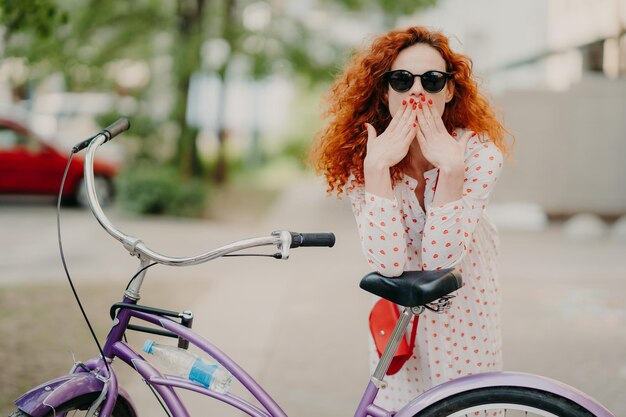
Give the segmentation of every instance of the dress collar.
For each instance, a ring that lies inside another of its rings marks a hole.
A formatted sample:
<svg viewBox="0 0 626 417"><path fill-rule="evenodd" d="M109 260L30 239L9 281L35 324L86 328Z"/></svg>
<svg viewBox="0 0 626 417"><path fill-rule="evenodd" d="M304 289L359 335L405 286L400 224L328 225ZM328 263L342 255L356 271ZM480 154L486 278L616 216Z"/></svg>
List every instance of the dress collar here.
<svg viewBox="0 0 626 417"><path fill-rule="evenodd" d="M407 186L413 191L414 191L418 184L418 180L415 179L407 174L403 174L403 183ZM430 182L437 177L438 173L438 169L436 167L422 173L426 183Z"/></svg>

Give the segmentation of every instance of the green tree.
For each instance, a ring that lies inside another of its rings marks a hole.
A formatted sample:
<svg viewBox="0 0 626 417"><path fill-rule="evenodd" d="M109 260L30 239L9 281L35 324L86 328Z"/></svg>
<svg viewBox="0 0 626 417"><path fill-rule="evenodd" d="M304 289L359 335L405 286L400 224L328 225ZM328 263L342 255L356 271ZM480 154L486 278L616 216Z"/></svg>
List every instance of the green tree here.
<svg viewBox="0 0 626 417"><path fill-rule="evenodd" d="M188 177L198 177L203 174L196 144L197 129L186 123L189 86L194 72L208 70L203 67L202 51L209 45L226 45L226 58L214 70L222 82L218 119L219 158L213 177L219 182L225 179L226 165L225 161L226 131L224 127L225 87L229 68L235 58L243 58L249 62L251 78L260 79L281 69L276 62L287 62L293 73L301 75L311 83L329 80L334 76L344 56L342 49L346 47L307 27L306 16L298 18L284 12L284 4L262 0L137 0L133 1L103 0L3 0L0 4L0 22L5 28L5 56L20 56L28 61L31 80L38 81L54 71L63 73L69 91L100 89L116 89L123 94L132 94L144 100L147 91L119 91L120 87L107 75L107 64L123 58L147 62L157 54L155 40L165 35L171 39L168 53L174 63L172 73L173 103L170 118L178 127L179 137L175 159L182 174ZM410 14L421 8L434 5L437 0L320 0L320 7L332 8L338 12L364 13L383 13L385 29L392 27L400 15ZM265 25L246 22L246 17L254 12L269 19ZM159 128L159 121L152 120L146 134ZM319 48L327 50L325 59L319 59ZM151 83L163 82L152 78Z"/></svg>
<svg viewBox="0 0 626 417"><path fill-rule="evenodd" d="M203 26L206 4L206 0L179 0L178 4L176 40L173 52L175 69L174 73L176 90L176 101L174 109L174 118L181 132L178 142L177 157L182 174L189 177L202 177L202 168L196 144L197 129L188 125L186 119L189 88L193 73L200 68L200 52L204 36Z"/></svg>
<svg viewBox="0 0 626 417"><path fill-rule="evenodd" d="M40 38L46 38L52 35L56 27L66 21L67 15L60 10L54 0L33 0L25 2L20 0L2 0L0 3L0 21L4 27L5 31L4 36L5 41L13 34L21 32L28 32L33 34Z"/></svg>

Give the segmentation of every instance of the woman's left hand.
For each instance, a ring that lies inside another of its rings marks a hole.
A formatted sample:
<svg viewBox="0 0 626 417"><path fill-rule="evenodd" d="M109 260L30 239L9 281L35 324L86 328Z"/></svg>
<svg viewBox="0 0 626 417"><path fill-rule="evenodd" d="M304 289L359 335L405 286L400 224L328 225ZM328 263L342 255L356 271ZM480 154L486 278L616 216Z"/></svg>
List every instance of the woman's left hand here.
<svg viewBox="0 0 626 417"><path fill-rule="evenodd" d="M436 107L431 100L426 100L422 101L420 97L418 108L418 121L417 138L423 155L430 163L441 170L454 171L464 169L464 154L467 143L471 137L475 136L474 132L468 130L458 141L448 132Z"/></svg>

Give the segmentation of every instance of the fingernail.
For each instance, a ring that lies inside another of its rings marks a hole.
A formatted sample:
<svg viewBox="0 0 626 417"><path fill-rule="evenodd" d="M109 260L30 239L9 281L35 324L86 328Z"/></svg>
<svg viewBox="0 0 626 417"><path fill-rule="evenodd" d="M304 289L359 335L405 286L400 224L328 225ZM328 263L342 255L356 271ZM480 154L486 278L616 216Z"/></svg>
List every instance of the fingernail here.
<svg viewBox="0 0 626 417"><path fill-rule="evenodd" d="M421 97L421 101L423 102L427 99L424 98L426 97L422 95Z"/></svg>
<svg viewBox="0 0 626 417"><path fill-rule="evenodd" d="M456 132L452 132L451 136L456 137L457 135L457 133Z"/></svg>
<svg viewBox="0 0 626 417"><path fill-rule="evenodd" d="M413 110L415 110L417 105L415 104L413 104Z"/></svg>
<svg viewBox="0 0 626 417"><path fill-rule="evenodd" d="M406 100L403 100L402 103L402 105L406 105L407 104Z"/></svg>
<svg viewBox="0 0 626 417"><path fill-rule="evenodd" d="M367 123L363 123L363 125L364 129L367 129Z"/></svg>
<svg viewBox="0 0 626 417"><path fill-rule="evenodd" d="M433 103L431 99L429 99L428 102L429 105L432 105Z"/></svg>
<svg viewBox="0 0 626 417"><path fill-rule="evenodd" d="M414 103L414 99L412 98L410 98L409 102L412 103Z"/></svg>
<svg viewBox="0 0 626 417"><path fill-rule="evenodd" d="M473 132L471 136L472 137L476 136L476 132Z"/></svg>
<svg viewBox="0 0 626 417"><path fill-rule="evenodd" d="M418 105L419 109L422 109L422 105L420 102Z"/></svg>
<svg viewBox="0 0 626 417"><path fill-rule="evenodd" d="M413 127L417 127L417 123L414 122L413 125Z"/></svg>

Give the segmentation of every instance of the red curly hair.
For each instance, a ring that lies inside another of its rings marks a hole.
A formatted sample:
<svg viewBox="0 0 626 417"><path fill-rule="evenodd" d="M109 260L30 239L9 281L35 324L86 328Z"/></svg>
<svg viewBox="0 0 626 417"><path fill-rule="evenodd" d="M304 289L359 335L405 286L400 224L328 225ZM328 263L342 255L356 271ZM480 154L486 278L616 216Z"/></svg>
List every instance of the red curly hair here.
<svg viewBox="0 0 626 417"><path fill-rule="evenodd" d="M329 193L335 191L340 195L350 175L354 174L357 184L364 184L363 165L366 153L367 131L363 127L365 122L370 123L379 132L384 131L392 119L387 103L387 85L383 77L402 50L417 43L425 43L438 51L446 62L446 71L453 73L454 96L447 104L442 119L449 132L457 128L470 129L491 141L506 155L508 151L505 136L506 131L495 115L487 100L479 93L477 83L472 77L472 62L469 57L452 51L447 37L440 33L421 27L411 27L404 30L394 30L375 39L370 48L356 53L346 67L342 76L335 81L326 97L329 107L323 116L330 118L328 125L317 137L317 143L310 157L318 174L324 174ZM400 180L409 160L409 155L391 169L393 184Z"/></svg>

